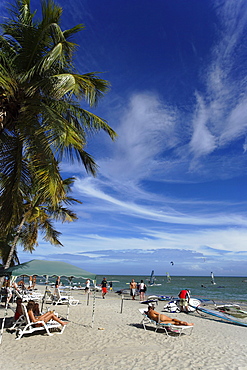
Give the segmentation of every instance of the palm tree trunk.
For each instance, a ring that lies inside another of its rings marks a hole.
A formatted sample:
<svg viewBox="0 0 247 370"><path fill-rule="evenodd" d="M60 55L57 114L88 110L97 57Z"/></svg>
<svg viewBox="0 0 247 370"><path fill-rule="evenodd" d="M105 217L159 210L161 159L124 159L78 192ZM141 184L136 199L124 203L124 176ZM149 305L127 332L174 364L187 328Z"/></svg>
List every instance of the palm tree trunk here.
<svg viewBox="0 0 247 370"><path fill-rule="evenodd" d="M20 234L21 231L23 227L25 220L25 216L24 216L19 226L18 227L16 234L11 247L10 250L7 260L4 266L4 268L5 270L9 268L14 255L16 251L16 247ZM4 278L5 277L3 277L1 278L0 279L0 290L3 284Z"/></svg>
<svg viewBox="0 0 247 370"><path fill-rule="evenodd" d="M19 238L20 233L23 227L25 220L25 216L24 216L19 226L18 227L16 235L14 239L10 250L9 255L5 264L4 269L8 269L9 268L15 252L17 243Z"/></svg>
<svg viewBox="0 0 247 370"><path fill-rule="evenodd" d="M16 249L14 252L14 256L13 256L15 260L15 261L17 264L18 266L20 263L20 262Z"/></svg>

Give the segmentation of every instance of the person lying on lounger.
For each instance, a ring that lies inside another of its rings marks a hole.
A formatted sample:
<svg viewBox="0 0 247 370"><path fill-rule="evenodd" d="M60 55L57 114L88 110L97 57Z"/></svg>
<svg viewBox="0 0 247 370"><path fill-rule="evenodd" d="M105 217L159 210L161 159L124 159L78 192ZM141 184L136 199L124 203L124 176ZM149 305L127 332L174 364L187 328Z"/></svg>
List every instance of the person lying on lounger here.
<svg viewBox="0 0 247 370"><path fill-rule="evenodd" d="M16 310L14 315L14 319L15 321L19 319L19 317L23 315L21 303L22 303L22 299L18 297L17 296L16 303Z"/></svg>
<svg viewBox="0 0 247 370"><path fill-rule="evenodd" d="M163 314L161 314L155 311L152 306L148 306L148 310L146 313L147 315L150 319L159 323L169 324L178 325L192 326L195 324L191 323L187 323L187 322L172 318L169 317Z"/></svg>
<svg viewBox="0 0 247 370"><path fill-rule="evenodd" d="M34 311L35 307L35 302L31 301L29 301L27 305L27 311L30 321L36 323L36 322L41 320L45 322L46 323L52 319L52 320L56 321L62 325L63 326L67 324L67 322L64 322L55 315L53 311L50 311L42 315L35 317L33 309Z"/></svg>
<svg viewBox="0 0 247 370"><path fill-rule="evenodd" d="M35 302L34 301L33 311L34 315L36 318L40 316L41 315L39 307L39 303Z"/></svg>

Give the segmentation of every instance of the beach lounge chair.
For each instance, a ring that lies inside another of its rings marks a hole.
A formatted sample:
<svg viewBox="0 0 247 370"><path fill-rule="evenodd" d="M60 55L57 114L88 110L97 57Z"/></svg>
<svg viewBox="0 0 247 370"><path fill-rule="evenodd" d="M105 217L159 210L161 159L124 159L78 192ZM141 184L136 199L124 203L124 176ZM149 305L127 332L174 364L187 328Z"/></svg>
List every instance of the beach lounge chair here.
<svg viewBox="0 0 247 370"><path fill-rule="evenodd" d="M55 299L54 300L54 296L51 291L52 290L46 289L44 294L42 298L42 301L43 303L52 304Z"/></svg>
<svg viewBox="0 0 247 370"><path fill-rule="evenodd" d="M168 336L172 333L175 333L179 335L180 337L183 332L185 335L186 331L190 336L193 330L194 326L180 325L169 324L161 323L157 323L157 329L164 329L166 333Z"/></svg>
<svg viewBox="0 0 247 370"><path fill-rule="evenodd" d="M58 334L62 334L66 326L67 325L63 326L62 325L55 321L51 320L47 323L41 320L36 322L35 323L30 321L27 311L26 307L23 303L22 305L23 315L24 316L25 324L23 324L18 328L16 336L16 340L19 340L25 334L30 334L34 332L40 331L44 331L45 330L48 335L52 337L53 333L51 333L51 330L59 328L60 330L61 331L55 333ZM37 324L42 324L42 326L37 326Z"/></svg>
<svg viewBox="0 0 247 370"><path fill-rule="evenodd" d="M18 319L12 322L12 326L9 328L7 329L10 331L15 331L22 327L26 325L25 315L21 315Z"/></svg>
<svg viewBox="0 0 247 370"><path fill-rule="evenodd" d="M152 320L148 317L146 313L147 309L139 309L139 311L142 315L143 317L141 323L142 324L144 329L146 330L146 325L151 325L155 327L155 332L159 329L163 329L167 336L170 336L171 333L175 333L179 336L181 336L181 334L187 332L190 336L194 327L194 326L181 325L177 325L166 323L162 323Z"/></svg>
<svg viewBox="0 0 247 370"><path fill-rule="evenodd" d="M68 304L72 306L76 306L79 302L79 300L75 299L71 296L64 293L61 293L60 289L56 288L55 289L53 297L53 304L57 305L58 304Z"/></svg>
<svg viewBox="0 0 247 370"><path fill-rule="evenodd" d="M40 301L42 297L42 294L39 292L21 293L17 290L14 290L14 292L16 296L17 297L22 299L22 302L27 302L31 300L38 301Z"/></svg>
<svg viewBox="0 0 247 370"><path fill-rule="evenodd" d="M148 330L146 329L146 325L150 325L155 327L155 332L157 329L157 322L153 320L152 320L148 317L146 313L147 309L145 308L141 308L143 309L139 309L139 311L142 315L143 316L142 319L141 323L143 326L144 330Z"/></svg>

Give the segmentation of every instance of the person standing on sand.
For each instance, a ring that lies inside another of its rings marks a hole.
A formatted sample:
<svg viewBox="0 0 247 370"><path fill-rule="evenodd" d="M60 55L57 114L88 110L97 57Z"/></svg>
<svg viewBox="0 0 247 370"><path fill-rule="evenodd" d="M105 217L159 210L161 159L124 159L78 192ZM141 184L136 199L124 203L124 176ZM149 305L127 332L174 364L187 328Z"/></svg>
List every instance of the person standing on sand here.
<svg viewBox="0 0 247 370"><path fill-rule="evenodd" d="M102 293L102 298L105 299L105 296L107 292L107 281L105 277L104 277L101 283Z"/></svg>
<svg viewBox="0 0 247 370"><path fill-rule="evenodd" d="M85 294L88 293L90 293L90 279L87 279L85 289Z"/></svg>
<svg viewBox="0 0 247 370"><path fill-rule="evenodd" d="M145 298L146 286L144 282L143 281L142 279L139 287L140 297L140 301L143 301Z"/></svg>
<svg viewBox="0 0 247 370"><path fill-rule="evenodd" d="M33 279L33 286L32 284L33 290L35 288L37 277L37 275L34 275L32 281Z"/></svg>
<svg viewBox="0 0 247 370"><path fill-rule="evenodd" d="M60 284L60 276L57 276L57 278L55 284L55 288L59 288Z"/></svg>
<svg viewBox="0 0 247 370"><path fill-rule="evenodd" d="M130 295L132 296L132 300L135 300L136 290L137 285L135 281L134 280L133 278L130 284Z"/></svg>
<svg viewBox="0 0 247 370"><path fill-rule="evenodd" d="M32 276L29 276L29 285L28 290L31 290L33 286L33 280Z"/></svg>
<svg viewBox="0 0 247 370"><path fill-rule="evenodd" d="M185 290L181 290L178 296L179 296L180 300L180 311L188 313L188 311L189 313L188 308L190 297L190 291L187 289L183 289Z"/></svg>

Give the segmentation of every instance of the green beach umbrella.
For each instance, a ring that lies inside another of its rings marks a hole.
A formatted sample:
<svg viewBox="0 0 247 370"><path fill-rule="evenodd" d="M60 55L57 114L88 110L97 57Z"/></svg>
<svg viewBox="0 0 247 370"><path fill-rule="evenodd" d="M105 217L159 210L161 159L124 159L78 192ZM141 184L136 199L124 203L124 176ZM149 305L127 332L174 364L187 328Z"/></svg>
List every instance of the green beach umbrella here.
<svg viewBox="0 0 247 370"><path fill-rule="evenodd" d="M6 274L14 276L31 276L36 275L41 276L45 275L50 276L61 276L81 278L87 279L96 280L96 274L92 273L70 264L64 262L56 261L36 260L35 259L28 262L23 263L9 268L2 271Z"/></svg>
<svg viewBox="0 0 247 370"><path fill-rule="evenodd" d="M96 274L92 273L70 264L63 262L57 261L35 260L31 260L31 261L20 264L7 269L3 271L2 275L6 275L6 274L17 277L18 276L31 276L35 275L42 276L44 275L49 276L61 276L81 278L86 279L90 279L94 281L94 284L96 284ZM94 296L93 308L92 321L92 326L93 326L95 306L95 293ZM68 308L69 311L69 305Z"/></svg>

